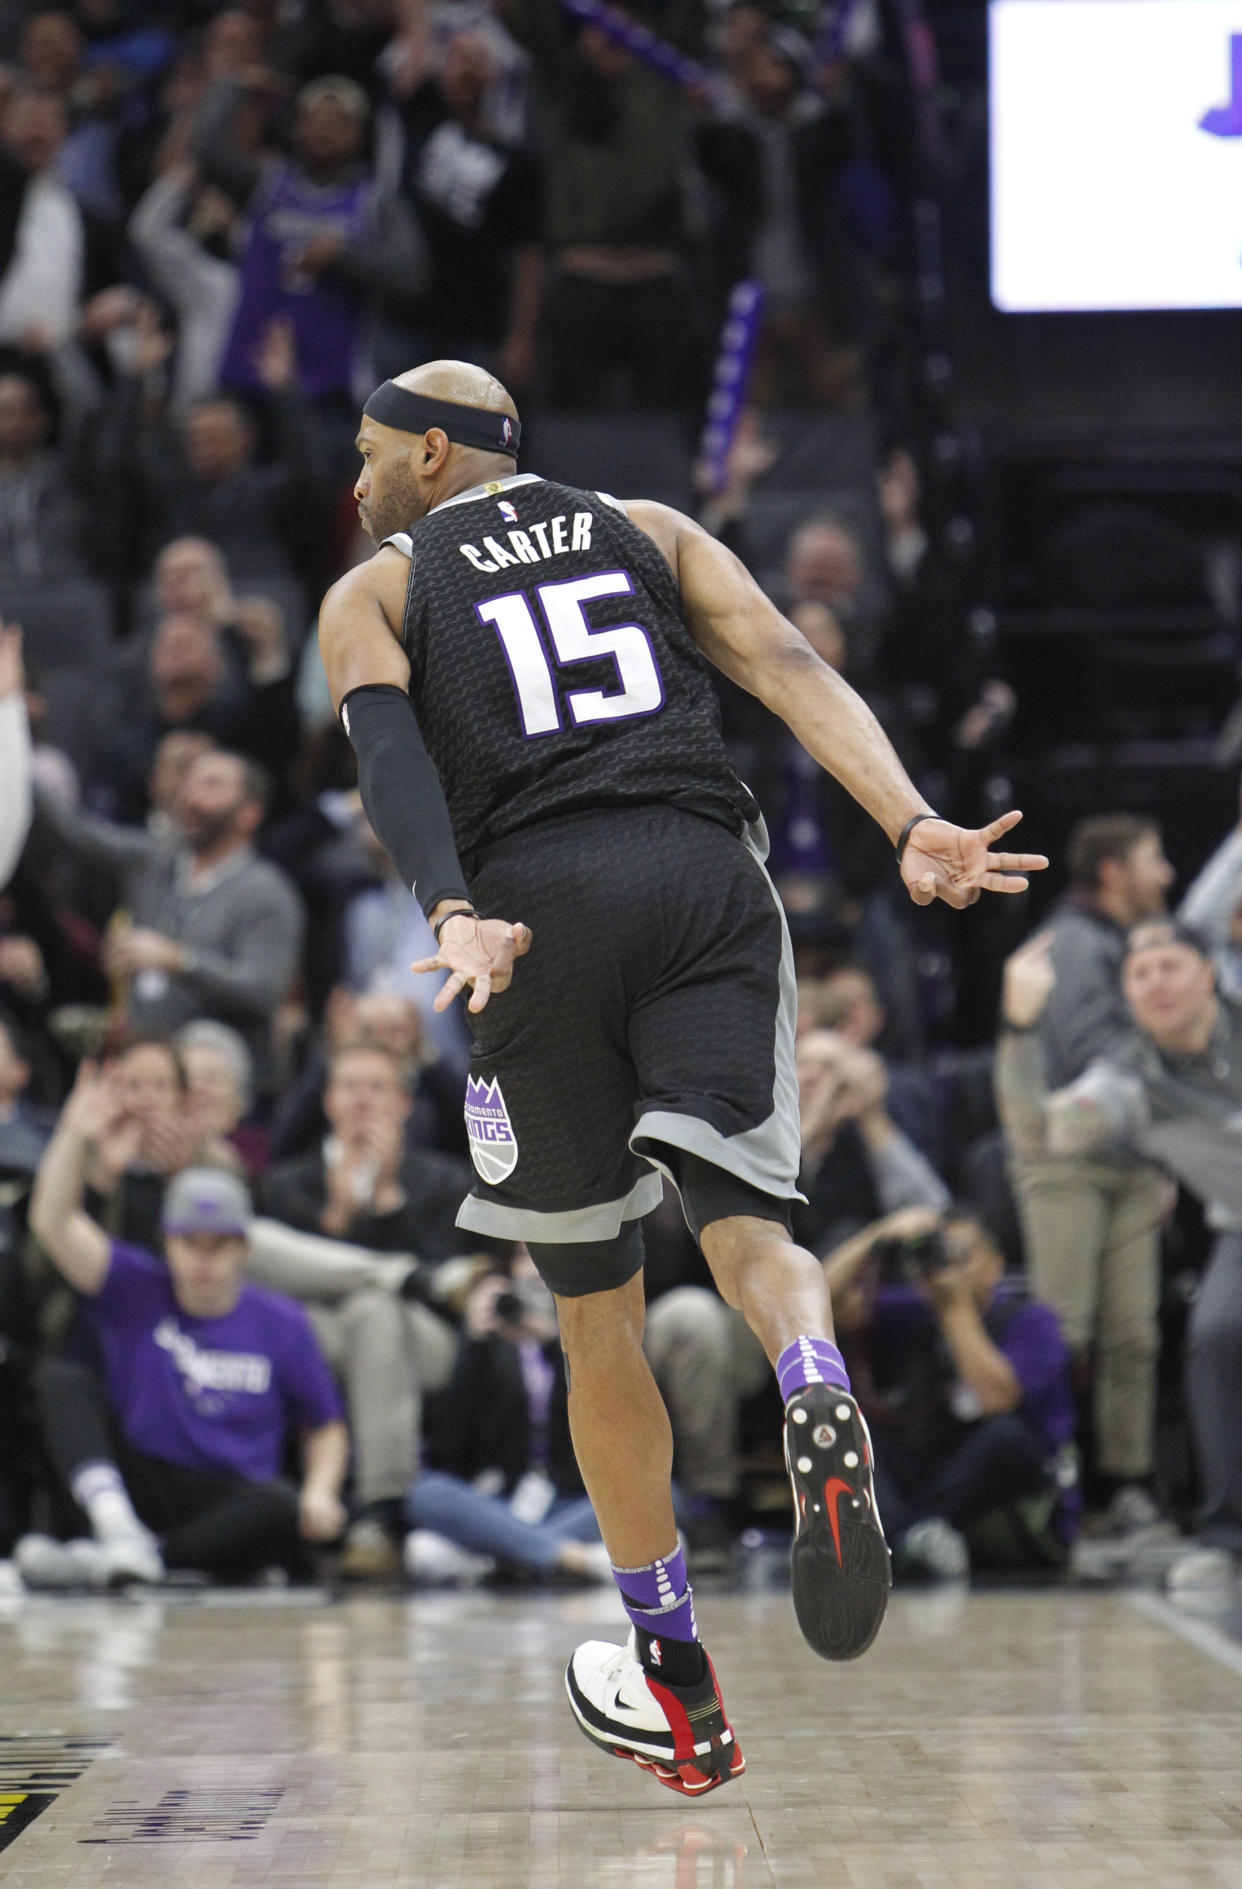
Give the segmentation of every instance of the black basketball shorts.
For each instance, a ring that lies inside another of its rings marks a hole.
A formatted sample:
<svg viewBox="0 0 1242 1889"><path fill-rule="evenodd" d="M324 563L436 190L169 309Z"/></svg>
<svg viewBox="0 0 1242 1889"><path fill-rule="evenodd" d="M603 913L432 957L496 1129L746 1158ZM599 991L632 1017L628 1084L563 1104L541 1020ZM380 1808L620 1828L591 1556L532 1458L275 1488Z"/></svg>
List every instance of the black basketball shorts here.
<svg viewBox="0 0 1242 1889"><path fill-rule="evenodd" d="M795 992L791 950L782 910L762 863L767 838L760 825L743 839L711 820L659 804L579 813L539 823L489 847L470 891L484 915L527 923L534 934L529 954L516 963L512 984L476 1015L465 1112L477 1181L458 1215L458 1225L487 1235L552 1243L606 1240L657 1205L678 1150L688 1151L781 1202L797 1199L800 1135L793 1047Z"/></svg>

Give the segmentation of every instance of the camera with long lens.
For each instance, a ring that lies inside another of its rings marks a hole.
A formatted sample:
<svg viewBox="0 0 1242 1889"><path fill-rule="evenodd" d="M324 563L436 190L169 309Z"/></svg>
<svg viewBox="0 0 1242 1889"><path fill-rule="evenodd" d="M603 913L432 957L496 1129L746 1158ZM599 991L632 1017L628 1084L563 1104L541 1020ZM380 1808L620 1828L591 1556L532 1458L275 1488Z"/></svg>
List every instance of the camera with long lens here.
<svg viewBox="0 0 1242 1889"><path fill-rule="evenodd" d="M921 1285L955 1263L955 1255L950 1251L942 1229L935 1227L906 1239L894 1238L878 1242L873 1250L882 1280L892 1284Z"/></svg>

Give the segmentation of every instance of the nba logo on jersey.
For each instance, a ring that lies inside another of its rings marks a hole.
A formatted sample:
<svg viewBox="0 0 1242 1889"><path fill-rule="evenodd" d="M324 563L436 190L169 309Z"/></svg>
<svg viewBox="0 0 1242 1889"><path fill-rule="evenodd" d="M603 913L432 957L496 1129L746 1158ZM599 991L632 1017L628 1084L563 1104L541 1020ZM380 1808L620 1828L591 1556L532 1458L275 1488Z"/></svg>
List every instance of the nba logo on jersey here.
<svg viewBox="0 0 1242 1889"><path fill-rule="evenodd" d="M498 1079L487 1081L468 1078L465 1105L465 1119L472 1160L479 1175L488 1184L495 1185L512 1173L518 1161L518 1148Z"/></svg>
<svg viewBox="0 0 1242 1889"><path fill-rule="evenodd" d="M516 525L518 521L518 513L515 506L507 500L500 500L497 505L501 514L508 522Z"/></svg>

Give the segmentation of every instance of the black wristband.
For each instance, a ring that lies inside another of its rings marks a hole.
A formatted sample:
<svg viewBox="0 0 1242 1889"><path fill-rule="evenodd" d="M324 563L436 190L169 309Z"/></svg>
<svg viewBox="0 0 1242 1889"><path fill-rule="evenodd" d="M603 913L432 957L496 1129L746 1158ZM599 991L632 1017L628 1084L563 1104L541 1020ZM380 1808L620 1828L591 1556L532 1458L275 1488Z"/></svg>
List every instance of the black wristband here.
<svg viewBox="0 0 1242 1889"><path fill-rule="evenodd" d="M476 919L480 916L472 907L454 907L433 925L433 934L438 947L442 929L449 919L459 916Z"/></svg>
<svg viewBox="0 0 1242 1889"><path fill-rule="evenodd" d="M938 820L940 816L930 810L914 814L904 825L898 837L895 848L897 863L901 863L905 850L914 827L921 822L930 819Z"/></svg>
<svg viewBox="0 0 1242 1889"><path fill-rule="evenodd" d="M1036 1018L1031 1022L1023 1024L1016 1023L1002 1016L1000 1026L1002 1033L1011 1034L1033 1034L1038 1030L1040 1019Z"/></svg>

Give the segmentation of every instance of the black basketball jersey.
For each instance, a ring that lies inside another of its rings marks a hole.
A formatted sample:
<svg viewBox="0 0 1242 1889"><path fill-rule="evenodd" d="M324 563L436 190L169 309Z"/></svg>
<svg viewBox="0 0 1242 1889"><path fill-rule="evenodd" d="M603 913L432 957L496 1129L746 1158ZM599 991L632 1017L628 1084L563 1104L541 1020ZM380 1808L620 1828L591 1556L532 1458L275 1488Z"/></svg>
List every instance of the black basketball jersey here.
<svg viewBox="0 0 1242 1889"><path fill-rule="evenodd" d="M656 546L611 498L526 474L475 487L441 504L409 529L386 540L412 559L401 640L411 663L410 693L425 744L443 785L462 865L472 875L487 844L542 819L594 807L656 802L679 806L738 829L757 814L756 802L728 764L708 665L683 622L676 580Z"/></svg>

